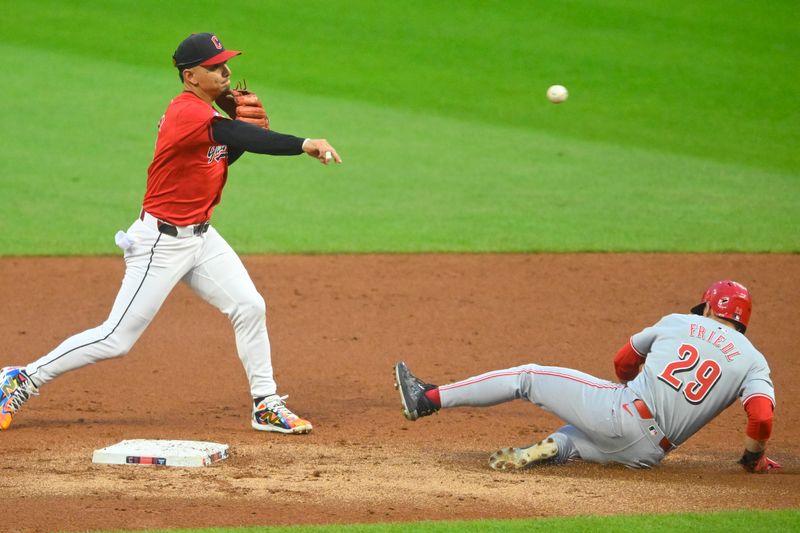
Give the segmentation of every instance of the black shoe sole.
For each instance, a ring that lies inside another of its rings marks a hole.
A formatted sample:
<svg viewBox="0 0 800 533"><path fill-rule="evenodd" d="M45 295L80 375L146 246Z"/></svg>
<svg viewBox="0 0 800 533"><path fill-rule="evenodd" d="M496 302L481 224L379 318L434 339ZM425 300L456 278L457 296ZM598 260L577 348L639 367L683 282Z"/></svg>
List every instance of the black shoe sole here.
<svg viewBox="0 0 800 533"><path fill-rule="evenodd" d="M406 399L401 386L400 385L401 380L399 374L400 370L400 365L406 366L402 362L398 363L394 366L394 387L398 392L400 396L402 406L402 410L404 417L410 421L415 421L418 417L416 411L409 410Z"/></svg>

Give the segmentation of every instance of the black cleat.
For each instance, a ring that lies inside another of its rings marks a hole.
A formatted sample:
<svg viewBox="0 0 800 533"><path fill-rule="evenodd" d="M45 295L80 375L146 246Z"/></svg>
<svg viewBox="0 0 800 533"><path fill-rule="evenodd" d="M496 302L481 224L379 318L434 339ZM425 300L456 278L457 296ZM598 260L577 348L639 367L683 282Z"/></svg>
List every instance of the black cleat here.
<svg viewBox="0 0 800 533"><path fill-rule="evenodd" d="M413 421L421 417L430 415L438 411L441 408L435 406L432 401L427 398L424 393L429 390L437 388L437 386L423 382L414 376L409 370L404 362L400 362L395 365L394 371L395 377L395 387L398 391L401 399L404 416L409 420Z"/></svg>

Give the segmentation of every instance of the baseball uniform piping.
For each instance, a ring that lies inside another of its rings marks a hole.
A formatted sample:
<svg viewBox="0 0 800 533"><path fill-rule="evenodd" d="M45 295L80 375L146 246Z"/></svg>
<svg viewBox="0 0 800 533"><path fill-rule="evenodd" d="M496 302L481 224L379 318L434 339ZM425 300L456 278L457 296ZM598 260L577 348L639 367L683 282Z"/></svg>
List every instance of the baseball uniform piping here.
<svg viewBox="0 0 800 533"><path fill-rule="evenodd" d="M773 398L766 394L762 393L754 393L742 400L742 405L744 406L752 399L758 397L762 397L767 398L772 404L774 410L775 405L775 401Z"/></svg>
<svg viewBox="0 0 800 533"><path fill-rule="evenodd" d="M214 138L212 128L213 118L211 122L210 120L207 126L207 133L209 140L213 146L218 144Z"/></svg>
<svg viewBox="0 0 800 533"><path fill-rule="evenodd" d="M631 347L637 355L639 355L642 359L646 358L646 355L641 353L635 346L633 343L633 341L632 337L628 339Z"/></svg>
<svg viewBox="0 0 800 533"><path fill-rule="evenodd" d="M131 306L142 287L152 264L155 248L159 242L163 234L159 233L159 234L151 249L150 258L144 275L134 294L122 315L111 331L106 336L101 339L78 346L69 350L45 363L41 365L33 372L29 374L29 377L33 376L42 368L52 363L74 351L105 340L113 334L126 315Z"/></svg>
<svg viewBox="0 0 800 533"><path fill-rule="evenodd" d="M518 375L524 373L539 375L544 375L563 378L579 382L589 386L605 389L614 389L623 388L625 385L613 384L604 384L596 383L566 374L551 371L531 370L526 369L512 372L500 372L494 373L469 380L439 387L440 390L448 390L477 383L489 379L497 377L502 377Z"/></svg>

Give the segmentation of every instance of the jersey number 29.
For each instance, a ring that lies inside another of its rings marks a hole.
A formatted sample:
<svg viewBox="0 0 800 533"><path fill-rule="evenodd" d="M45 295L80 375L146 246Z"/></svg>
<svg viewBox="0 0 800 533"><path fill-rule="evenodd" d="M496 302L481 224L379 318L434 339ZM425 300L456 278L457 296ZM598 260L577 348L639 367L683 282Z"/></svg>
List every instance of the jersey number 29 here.
<svg viewBox="0 0 800 533"><path fill-rule="evenodd" d="M703 401L718 380L721 374L721 367L715 360L707 359L700 362L697 348L689 344L682 344L678 351L679 360L668 363L658 378L679 392L683 389L683 394L687 401L693 404L698 404ZM684 385L675 375L679 373L691 371L695 369L693 379Z"/></svg>

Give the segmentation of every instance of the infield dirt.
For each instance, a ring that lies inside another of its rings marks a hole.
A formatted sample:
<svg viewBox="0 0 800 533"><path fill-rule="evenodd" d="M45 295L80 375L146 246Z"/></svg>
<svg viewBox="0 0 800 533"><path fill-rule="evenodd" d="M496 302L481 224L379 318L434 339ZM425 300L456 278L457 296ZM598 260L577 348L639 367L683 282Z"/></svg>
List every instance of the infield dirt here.
<svg viewBox="0 0 800 533"><path fill-rule="evenodd" d="M621 254L533 255L431 255L253 256L243 259L266 301L279 393L289 394L288 405L316 425L311 435L288 436L255 432L249 427L250 395L227 319L180 285L129 355L68 373L41 389L0 437L1 500L7 513L0 530L91 530L361 522L673 512L749 508L772 509L800 506L800 414L790 408L800 394L796 318L800 292L800 255ZM561 424L555 417L524 401L483 409L455 409L412 423L403 419L392 378L392 364L403 359L417 375L434 383L445 383L487 371L531 362L575 368L613 380L613 355L629 336L668 313L687 311L710 282L729 276L748 285L754 296L754 311L748 334L770 363L778 400L770 455L785 467L773 476L747 475L735 463L743 448L744 413L738 402L650 471L577 463L503 474L487 468L487 455L501 446L531 444ZM7 258L0 261L2 290L0 366L29 363L70 335L104 321L124 272L121 258L99 258ZM230 444L231 458L204 469L92 465L92 450L132 438L211 440Z"/></svg>

